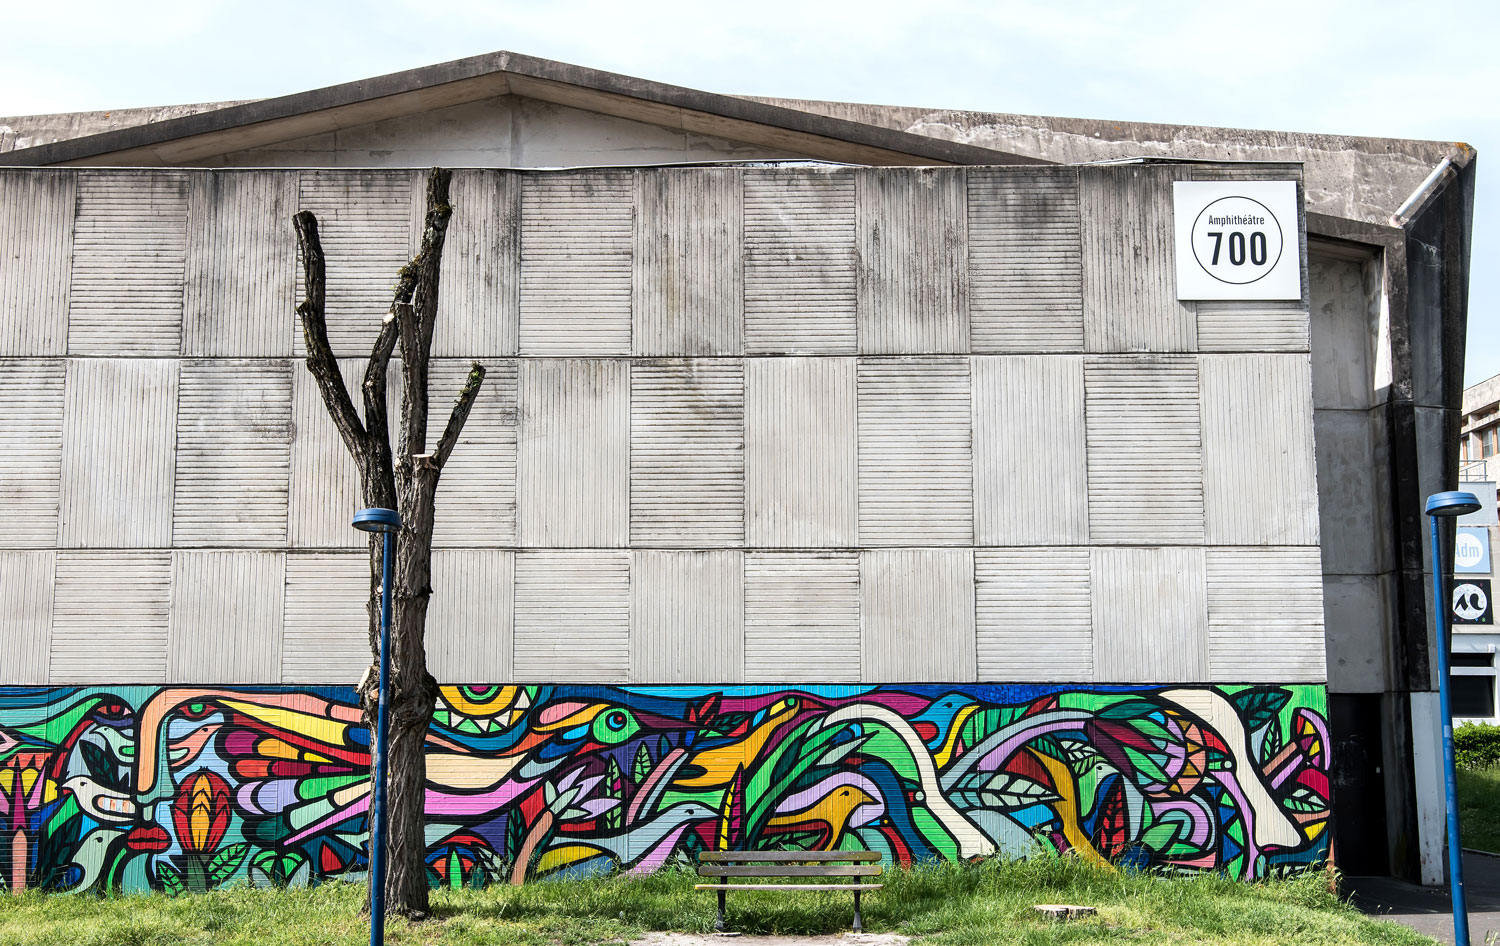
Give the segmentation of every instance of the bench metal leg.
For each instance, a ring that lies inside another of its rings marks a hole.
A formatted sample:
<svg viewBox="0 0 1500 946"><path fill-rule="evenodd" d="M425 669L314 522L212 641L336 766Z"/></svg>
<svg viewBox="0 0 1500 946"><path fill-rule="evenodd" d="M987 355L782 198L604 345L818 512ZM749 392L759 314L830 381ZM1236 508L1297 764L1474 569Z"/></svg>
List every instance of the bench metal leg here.
<svg viewBox="0 0 1500 946"><path fill-rule="evenodd" d="M861 898L861 892L857 890L853 892L854 898L853 932L858 933L862 933L862 922L860 898Z"/></svg>
<svg viewBox="0 0 1500 946"><path fill-rule="evenodd" d="M714 928L716 932L725 932L725 927L726 891L720 889L717 893L718 897L718 908L717 917ZM727 883L727 878L720 878L721 883Z"/></svg>

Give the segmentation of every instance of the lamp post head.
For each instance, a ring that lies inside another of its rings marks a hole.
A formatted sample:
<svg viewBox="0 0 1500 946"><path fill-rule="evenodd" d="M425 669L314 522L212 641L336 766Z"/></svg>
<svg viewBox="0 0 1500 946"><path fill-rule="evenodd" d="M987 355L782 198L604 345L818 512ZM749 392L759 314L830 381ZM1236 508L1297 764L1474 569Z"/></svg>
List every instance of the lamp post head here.
<svg viewBox="0 0 1500 946"><path fill-rule="evenodd" d="M1437 517L1455 517L1469 514L1481 510L1481 503L1473 493L1462 491L1446 491L1433 494L1428 497L1425 508L1426 515Z"/></svg>
<svg viewBox="0 0 1500 946"><path fill-rule="evenodd" d="M389 533L399 531L401 524L400 516L395 510L384 508L366 508L358 511L352 521L352 526L356 529L367 532Z"/></svg>

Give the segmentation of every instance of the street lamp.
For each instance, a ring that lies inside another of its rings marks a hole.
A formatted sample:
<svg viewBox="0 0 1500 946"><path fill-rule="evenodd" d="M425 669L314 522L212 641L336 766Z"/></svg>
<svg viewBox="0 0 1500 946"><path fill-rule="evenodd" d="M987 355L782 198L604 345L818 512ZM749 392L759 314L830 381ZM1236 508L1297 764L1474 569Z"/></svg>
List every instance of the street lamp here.
<svg viewBox="0 0 1500 946"><path fill-rule="evenodd" d="M1474 494L1461 491L1446 491L1430 495L1424 510L1431 520L1434 608L1436 620L1440 709L1447 817L1449 873L1454 926L1455 946L1471 946L1462 871L1459 811L1456 794L1456 779L1450 695L1449 665L1451 644L1447 615L1452 605L1446 596L1439 533L1439 519L1457 517L1478 511L1482 506Z"/></svg>
<svg viewBox="0 0 1500 946"><path fill-rule="evenodd" d="M391 619L391 590L395 535L402 523L396 510L384 508L367 508L357 511L352 522L353 528L363 531L383 534L379 668L376 738L372 747L373 791L370 822L370 945L382 946L384 940L385 859L387 756L390 623Z"/></svg>

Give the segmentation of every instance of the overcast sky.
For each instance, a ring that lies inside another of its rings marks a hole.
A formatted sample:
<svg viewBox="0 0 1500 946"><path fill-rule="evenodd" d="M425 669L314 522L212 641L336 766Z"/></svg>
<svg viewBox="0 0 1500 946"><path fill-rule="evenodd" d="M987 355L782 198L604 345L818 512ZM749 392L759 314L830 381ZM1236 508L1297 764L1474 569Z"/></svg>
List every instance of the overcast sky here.
<svg viewBox="0 0 1500 946"><path fill-rule="evenodd" d="M1331 0L1232 2L1036 2L816 3L773 0L734 4L608 0L515 3L502 0L259 0L252 2L0 0L7 46L0 60L0 116L274 96L501 49L717 92L1079 117L1466 141L1482 155L1475 212L1467 384L1500 372L1500 275L1493 266L1500 248L1500 192L1485 172L1500 143L1500 3L1471 0L1434 4Z"/></svg>

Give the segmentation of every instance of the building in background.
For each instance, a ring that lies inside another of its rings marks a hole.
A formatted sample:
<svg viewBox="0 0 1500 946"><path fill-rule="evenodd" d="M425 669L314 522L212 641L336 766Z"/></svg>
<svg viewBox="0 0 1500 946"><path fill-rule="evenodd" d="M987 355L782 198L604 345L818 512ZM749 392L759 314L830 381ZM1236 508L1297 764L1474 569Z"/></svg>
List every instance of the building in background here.
<svg viewBox="0 0 1500 946"><path fill-rule="evenodd" d="M60 797L76 800L56 845L27 847L29 884L172 887L197 857L235 880L344 876L362 869L363 747L349 688L364 670L366 562L352 530L353 472L299 364L292 212L317 211L330 257L330 328L338 353L356 364L416 235L421 166L460 167L439 334L438 391L474 356L492 370L441 493L430 635L433 670L449 684L434 721L431 864L443 883L520 875L653 865L693 844L870 845L897 859L1021 851L1034 841L1094 855L1257 873L1326 856L1330 818L1344 870L1441 878L1442 824L1423 497L1456 484L1474 153L1461 145L730 97L501 53L269 100L161 110L0 119L0 307L1 430L0 492L11 515L1 542L0 729L48 763ZM1292 297L1280 301L1180 301L1174 289L1174 183L1291 181L1299 210L1282 243L1302 258ZM162 813L193 784L224 800L230 832L195 850Z"/></svg>
<svg viewBox="0 0 1500 946"><path fill-rule="evenodd" d="M1455 584L1452 698L1455 718L1500 725L1500 690L1497 686L1496 652L1500 650L1500 634L1495 630L1491 594L1494 576L1493 551L1500 534L1495 513L1497 482L1500 477L1500 375L1466 388L1463 394L1460 447L1461 487L1478 495L1486 508L1460 520L1456 537L1454 564Z"/></svg>

